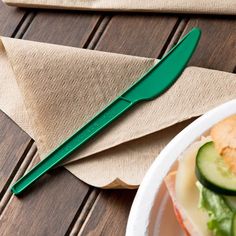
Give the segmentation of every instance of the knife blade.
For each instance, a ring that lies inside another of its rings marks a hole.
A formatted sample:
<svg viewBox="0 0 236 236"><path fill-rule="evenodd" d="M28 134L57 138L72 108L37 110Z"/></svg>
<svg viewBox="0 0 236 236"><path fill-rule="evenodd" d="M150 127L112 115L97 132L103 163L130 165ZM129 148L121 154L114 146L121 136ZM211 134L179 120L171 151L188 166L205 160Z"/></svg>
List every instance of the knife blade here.
<svg viewBox="0 0 236 236"><path fill-rule="evenodd" d="M159 96L172 86L181 74L195 50L201 35L200 29L194 28L154 66L126 91L103 110L68 139L53 151L44 159L40 162L31 170L14 184L11 189L14 194L17 195L21 193L43 175L63 160L102 130L103 129L129 109L139 102L151 100Z"/></svg>

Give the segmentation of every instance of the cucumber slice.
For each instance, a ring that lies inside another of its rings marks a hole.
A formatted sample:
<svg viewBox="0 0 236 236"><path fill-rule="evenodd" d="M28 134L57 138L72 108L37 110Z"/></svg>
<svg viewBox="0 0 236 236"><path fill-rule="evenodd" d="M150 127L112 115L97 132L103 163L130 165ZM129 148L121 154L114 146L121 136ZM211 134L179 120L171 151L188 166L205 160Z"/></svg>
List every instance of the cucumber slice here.
<svg viewBox="0 0 236 236"><path fill-rule="evenodd" d="M233 212L236 212L236 197L232 196L225 196L223 197L225 201L225 202L228 206Z"/></svg>
<svg viewBox="0 0 236 236"><path fill-rule="evenodd" d="M223 159L218 153L215 148L213 142L208 142L201 147L197 153L196 162L195 172L198 179L202 184L202 185L211 190L217 193L225 195L236 195L236 175L231 172L225 163Z"/></svg>
<svg viewBox="0 0 236 236"><path fill-rule="evenodd" d="M231 232L231 236L236 236L236 214L235 212L232 219Z"/></svg>

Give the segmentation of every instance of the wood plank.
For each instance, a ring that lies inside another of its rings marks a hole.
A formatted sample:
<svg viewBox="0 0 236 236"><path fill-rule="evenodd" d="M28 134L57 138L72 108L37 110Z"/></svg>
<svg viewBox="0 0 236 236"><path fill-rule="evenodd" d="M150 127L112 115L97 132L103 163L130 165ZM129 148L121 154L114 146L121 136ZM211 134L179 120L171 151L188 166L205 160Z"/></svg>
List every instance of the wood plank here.
<svg viewBox="0 0 236 236"><path fill-rule="evenodd" d="M37 150L36 146L33 142L33 139L32 142L32 147L31 145L28 151L27 149L27 154L26 154L22 163L17 170L16 174L11 178L11 182L9 186L6 190L0 202L0 215L1 215L8 203L12 196L11 187L12 184L16 182L19 178L21 178L29 167L29 166L37 152Z"/></svg>
<svg viewBox="0 0 236 236"><path fill-rule="evenodd" d="M81 210L81 205L86 198L89 192L89 187L83 183L63 168L54 170L32 187L28 194L24 194L21 198L13 197L5 209L2 215L0 227L1 235L14 235L16 232L20 235L65 235L74 219ZM41 41L51 43L56 43L66 45L83 47L91 37L99 24L100 15L91 15L76 13L71 14L60 11L41 11L34 17L35 18L23 37L24 39ZM39 161L38 157L34 162L35 163Z"/></svg>
<svg viewBox="0 0 236 236"><path fill-rule="evenodd" d="M98 50L125 54L146 57L150 57L157 58L161 53L163 48L167 42L169 36L171 37L172 30L178 22L178 18L175 16L154 15L132 14L120 14L122 15L117 15L112 18L104 33L99 42L96 48Z"/></svg>
<svg viewBox="0 0 236 236"><path fill-rule="evenodd" d="M70 174L63 168L57 168L39 180L36 185L33 185L31 189L19 198L13 196L5 211L0 219L0 231L2 236L6 235L6 236L18 234L19 235L35 235L39 236L60 235L65 235L67 231L68 227L71 223L84 199L84 197L88 188L85 184L79 182L77 178ZM33 165L34 165L40 160L38 158L34 160Z"/></svg>
<svg viewBox="0 0 236 236"><path fill-rule="evenodd" d="M225 71L229 72L233 72L236 64L236 21L235 17L193 17L188 23L185 32L196 26L202 28L202 37L199 45L196 52L191 60L190 65L198 66L213 69Z"/></svg>
<svg viewBox="0 0 236 236"><path fill-rule="evenodd" d="M12 36L15 31L16 28L23 19L23 17L25 14L26 13L25 10L19 9L12 7L6 6L1 0L0 3L0 35L3 36Z"/></svg>
<svg viewBox="0 0 236 236"><path fill-rule="evenodd" d="M110 235L121 236L125 235L125 230L127 218L133 199L136 193L135 189L131 191L127 190L103 190L99 196L88 218L87 222L85 222L85 226L78 235L82 236L105 235Z"/></svg>
<svg viewBox="0 0 236 236"><path fill-rule="evenodd" d="M67 11L40 11L35 17L28 30L24 35L24 39L28 39L30 40L50 43L78 47L83 47L87 42L92 37L98 26L100 21L101 15L99 14L90 14Z"/></svg>
<svg viewBox="0 0 236 236"><path fill-rule="evenodd" d="M10 180L14 175L17 169L22 162L26 153L25 152L30 145L31 138L22 130L11 120L2 112L0 112L0 154L1 158L0 159L0 200L2 197L4 192L8 186Z"/></svg>
<svg viewBox="0 0 236 236"><path fill-rule="evenodd" d="M121 14L113 17L110 22L99 42L95 48L97 50L128 54L131 55L151 57L158 57L166 46L169 36L172 36L172 32L176 25L178 20L177 17L163 16L154 15L156 16L134 15L125 15ZM93 208L88 216L86 221L80 231L78 235L103 235L124 235L129 212L136 191L128 190L105 191L103 189Z"/></svg>

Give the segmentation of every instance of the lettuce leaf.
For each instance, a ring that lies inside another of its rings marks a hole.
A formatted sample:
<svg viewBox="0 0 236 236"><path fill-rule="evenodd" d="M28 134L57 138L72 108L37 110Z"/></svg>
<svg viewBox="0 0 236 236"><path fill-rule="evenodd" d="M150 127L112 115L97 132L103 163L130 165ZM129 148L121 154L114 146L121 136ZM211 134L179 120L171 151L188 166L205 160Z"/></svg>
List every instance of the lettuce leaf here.
<svg viewBox="0 0 236 236"><path fill-rule="evenodd" d="M222 196L215 193L211 191L203 186L198 182L197 181L197 186L200 192L200 198L199 207L207 211L209 216L208 227L213 233L216 236L231 236L231 227L233 215L234 214L233 212L228 206L225 202L224 198Z"/></svg>

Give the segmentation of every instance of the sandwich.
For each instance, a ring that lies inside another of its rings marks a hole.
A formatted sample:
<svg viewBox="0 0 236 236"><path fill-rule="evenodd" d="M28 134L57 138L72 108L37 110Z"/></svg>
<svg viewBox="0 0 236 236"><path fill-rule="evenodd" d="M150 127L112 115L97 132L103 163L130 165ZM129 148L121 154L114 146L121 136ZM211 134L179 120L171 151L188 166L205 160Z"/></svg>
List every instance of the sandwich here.
<svg viewBox="0 0 236 236"><path fill-rule="evenodd" d="M181 156L178 161L178 166L176 170L169 173L164 180L173 203L173 207L177 220L187 236L236 236L236 114L223 120L211 128L208 136L202 137L188 148Z"/></svg>

